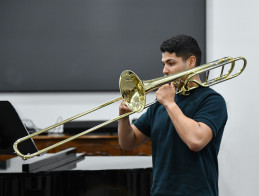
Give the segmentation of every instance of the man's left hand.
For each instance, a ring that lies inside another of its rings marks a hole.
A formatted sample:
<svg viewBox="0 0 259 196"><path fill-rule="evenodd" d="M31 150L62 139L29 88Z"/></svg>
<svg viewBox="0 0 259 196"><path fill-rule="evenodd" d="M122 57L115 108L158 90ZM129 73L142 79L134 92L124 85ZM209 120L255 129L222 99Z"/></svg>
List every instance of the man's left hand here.
<svg viewBox="0 0 259 196"><path fill-rule="evenodd" d="M174 101L175 96L176 92L175 87L172 83L170 84L166 84L160 87L156 92L156 97L159 103L162 103L160 104L165 105L169 103L173 103Z"/></svg>

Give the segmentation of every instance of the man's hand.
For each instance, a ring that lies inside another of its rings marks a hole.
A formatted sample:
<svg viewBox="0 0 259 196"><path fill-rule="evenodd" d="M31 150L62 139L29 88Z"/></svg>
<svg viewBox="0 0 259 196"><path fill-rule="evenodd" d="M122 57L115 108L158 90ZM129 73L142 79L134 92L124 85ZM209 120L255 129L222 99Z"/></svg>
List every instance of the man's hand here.
<svg viewBox="0 0 259 196"><path fill-rule="evenodd" d="M119 115L121 115L127 113L132 111L128 108L128 107L124 101L122 101L119 107Z"/></svg>
<svg viewBox="0 0 259 196"><path fill-rule="evenodd" d="M166 105L169 103L173 103L174 101L175 96L176 92L175 87L172 83L170 84L166 84L159 88L156 92L156 97L159 103L160 103L165 106Z"/></svg>

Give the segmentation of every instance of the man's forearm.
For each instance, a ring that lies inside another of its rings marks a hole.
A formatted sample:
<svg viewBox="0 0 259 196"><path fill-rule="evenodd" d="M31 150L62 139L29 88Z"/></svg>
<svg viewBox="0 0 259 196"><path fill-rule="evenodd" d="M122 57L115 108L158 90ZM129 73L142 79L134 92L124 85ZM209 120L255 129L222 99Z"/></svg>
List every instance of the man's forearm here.
<svg viewBox="0 0 259 196"><path fill-rule="evenodd" d="M133 148L134 147L135 139L135 134L133 128L131 126L129 119L129 117L125 117L125 118L119 120L118 125L118 135L120 147L125 150L128 150Z"/></svg>

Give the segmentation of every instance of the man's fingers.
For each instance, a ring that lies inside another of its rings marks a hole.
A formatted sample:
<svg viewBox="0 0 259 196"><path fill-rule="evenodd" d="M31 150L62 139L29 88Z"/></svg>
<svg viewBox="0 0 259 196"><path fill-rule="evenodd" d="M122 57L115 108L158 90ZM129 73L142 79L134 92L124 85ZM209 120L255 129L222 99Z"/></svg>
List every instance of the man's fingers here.
<svg viewBox="0 0 259 196"><path fill-rule="evenodd" d="M128 107L124 101L122 101L119 107L120 113L120 114L132 111L128 108Z"/></svg>

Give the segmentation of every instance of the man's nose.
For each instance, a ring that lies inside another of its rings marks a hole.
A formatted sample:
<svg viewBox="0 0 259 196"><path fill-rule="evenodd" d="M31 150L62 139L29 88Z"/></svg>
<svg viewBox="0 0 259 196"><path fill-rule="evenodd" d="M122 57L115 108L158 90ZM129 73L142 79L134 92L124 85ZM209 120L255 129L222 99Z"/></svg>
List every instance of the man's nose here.
<svg viewBox="0 0 259 196"><path fill-rule="evenodd" d="M165 65L164 64L163 73L164 75L168 75L169 74L168 67Z"/></svg>

